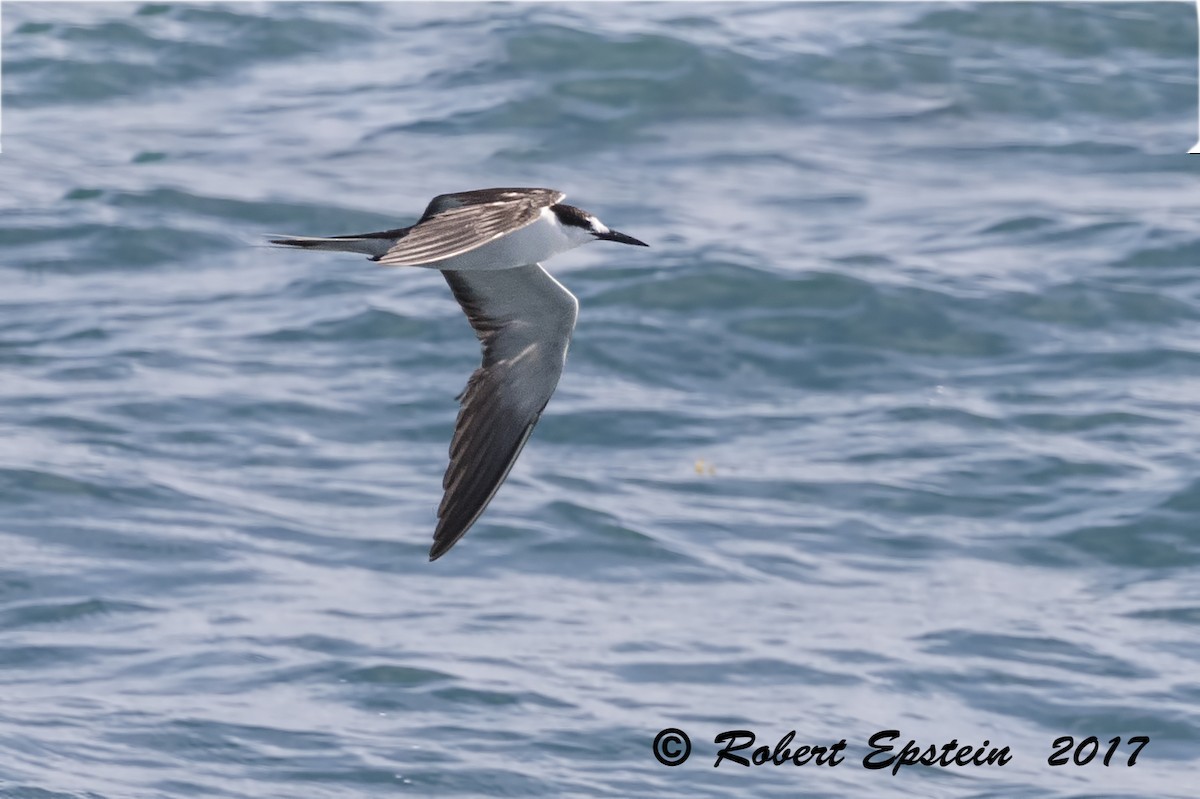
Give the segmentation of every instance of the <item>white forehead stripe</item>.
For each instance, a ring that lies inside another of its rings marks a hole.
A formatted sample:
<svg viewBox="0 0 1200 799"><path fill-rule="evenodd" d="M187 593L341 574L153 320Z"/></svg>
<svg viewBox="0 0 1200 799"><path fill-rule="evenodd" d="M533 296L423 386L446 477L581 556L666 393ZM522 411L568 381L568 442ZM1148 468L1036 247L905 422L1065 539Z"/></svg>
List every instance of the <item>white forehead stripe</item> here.
<svg viewBox="0 0 1200 799"><path fill-rule="evenodd" d="M609 229L594 216L589 216L588 219L594 230L600 233L606 233L610 232Z"/></svg>

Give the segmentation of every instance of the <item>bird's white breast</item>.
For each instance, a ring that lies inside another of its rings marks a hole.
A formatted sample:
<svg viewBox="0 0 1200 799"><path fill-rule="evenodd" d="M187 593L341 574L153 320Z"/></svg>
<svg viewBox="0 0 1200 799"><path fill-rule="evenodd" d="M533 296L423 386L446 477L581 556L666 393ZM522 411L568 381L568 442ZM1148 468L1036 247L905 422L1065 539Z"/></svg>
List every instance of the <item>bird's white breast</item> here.
<svg viewBox="0 0 1200 799"><path fill-rule="evenodd" d="M544 208L536 221L519 230L501 237L465 254L427 265L432 268L464 271L508 269L540 262L574 248L594 238L584 230L562 226L556 214L548 208Z"/></svg>

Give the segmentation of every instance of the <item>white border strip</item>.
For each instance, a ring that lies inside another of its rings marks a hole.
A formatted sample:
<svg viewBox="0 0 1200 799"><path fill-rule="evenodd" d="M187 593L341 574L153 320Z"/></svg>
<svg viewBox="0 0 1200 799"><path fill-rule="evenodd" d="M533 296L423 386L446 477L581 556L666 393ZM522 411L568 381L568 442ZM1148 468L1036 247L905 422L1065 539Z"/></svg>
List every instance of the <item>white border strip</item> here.
<svg viewBox="0 0 1200 799"><path fill-rule="evenodd" d="M1200 98L1200 0L1196 0L1197 11L1198 45L1198 59L1197 63L1198 83L1198 98ZM1198 102L1198 128L1197 143L1187 152L1190 154L1200 154L1200 102Z"/></svg>

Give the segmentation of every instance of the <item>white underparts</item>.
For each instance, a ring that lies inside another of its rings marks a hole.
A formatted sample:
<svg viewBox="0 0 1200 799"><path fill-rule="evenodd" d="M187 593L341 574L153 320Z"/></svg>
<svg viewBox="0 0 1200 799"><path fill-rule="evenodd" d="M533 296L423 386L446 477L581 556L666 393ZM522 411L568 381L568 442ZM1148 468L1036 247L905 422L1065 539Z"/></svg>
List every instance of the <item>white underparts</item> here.
<svg viewBox="0 0 1200 799"><path fill-rule="evenodd" d="M496 239L474 250L447 260L426 264L430 268L465 271L507 269L541 262L593 240L594 236L589 231L561 224L556 214L548 208L544 208L536 221L519 230Z"/></svg>

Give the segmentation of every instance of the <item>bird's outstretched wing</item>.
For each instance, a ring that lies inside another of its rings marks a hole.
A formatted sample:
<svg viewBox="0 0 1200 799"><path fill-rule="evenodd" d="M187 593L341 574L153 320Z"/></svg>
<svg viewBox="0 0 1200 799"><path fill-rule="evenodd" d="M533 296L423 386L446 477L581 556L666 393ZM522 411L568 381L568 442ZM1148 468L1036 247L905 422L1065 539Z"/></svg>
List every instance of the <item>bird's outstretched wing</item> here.
<svg viewBox="0 0 1200 799"><path fill-rule="evenodd" d="M485 189L454 194L440 195L431 201L420 221L376 261L383 265L400 266L416 266L425 265L464 254L500 237L529 225L537 219L543 209L563 200L565 194L551 189Z"/></svg>
<svg viewBox="0 0 1200 799"><path fill-rule="evenodd" d="M477 271L442 271L484 348L482 365L471 376L464 392L450 449L450 462L443 479L444 496L440 506L430 560L441 557L470 529L504 481L558 383L579 309L576 298L537 264L512 269Z"/></svg>

